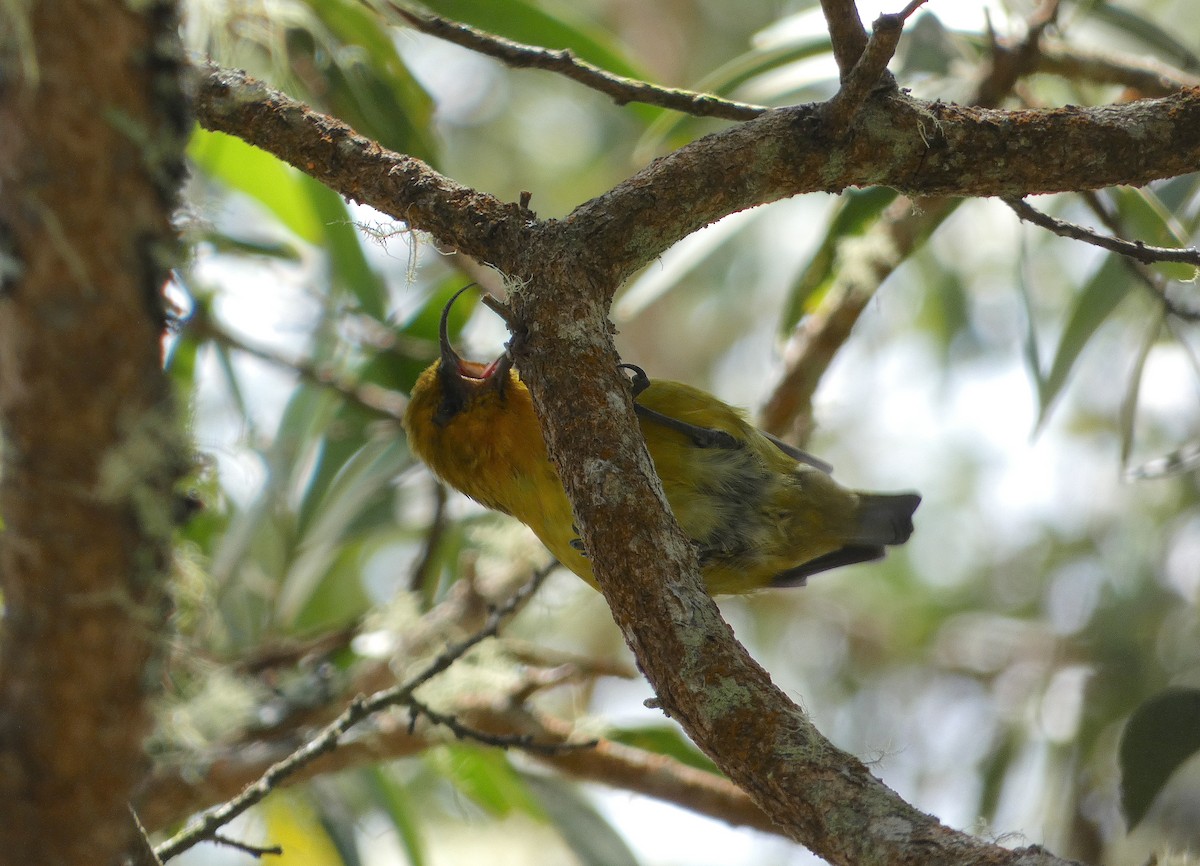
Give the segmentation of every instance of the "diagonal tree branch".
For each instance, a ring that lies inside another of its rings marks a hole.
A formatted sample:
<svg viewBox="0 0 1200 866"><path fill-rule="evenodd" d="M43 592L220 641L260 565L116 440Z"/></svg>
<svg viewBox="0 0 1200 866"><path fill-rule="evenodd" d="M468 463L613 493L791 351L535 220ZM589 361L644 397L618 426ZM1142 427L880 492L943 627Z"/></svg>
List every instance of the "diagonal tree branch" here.
<svg viewBox="0 0 1200 866"><path fill-rule="evenodd" d="M669 512L637 428L627 383L619 375L605 317L609 288L559 248L553 256L546 247L529 251L542 268L510 296L511 307L531 335L516 357L541 419L548 449L568 493L599 584L617 622L658 697L659 707L680 723L694 741L788 835L832 863L1013 864L1064 864L1040 848L1008 850L947 828L902 800L874 777L859 760L835 749L738 643L701 584L693 550Z"/></svg>
<svg viewBox="0 0 1200 866"><path fill-rule="evenodd" d="M637 102L675 110L694 116L738 120L752 119L767 111L767 107L726 100L716 96L660 86L614 74L578 58L569 50L554 50L515 42L439 16L419 13L390 0L384 0L387 8L416 30L461 46L498 60L510 67L539 69L557 73L610 97L619 105Z"/></svg>
<svg viewBox="0 0 1200 866"><path fill-rule="evenodd" d="M821 5L830 34L835 58L843 79L849 75L866 48L868 41L868 35L857 10L855 0L821 0Z"/></svg>
<svg viewBox="0 0 1200 866"><path fill-rule="evenodd" d="M593 749L528 753L536 762L582 781L594 782L661 800L736 826L745 826L777 834L781 831L740 789L720 775L684 765L676 759L601 738ZM261 776L272 764L287 757L287 744L276 742L241 743L236 749L217 751L202 758L207 767L200 780L188 767L161 766L144 786L140 816L150 828L161 828L206 805L227 799ZM285 787L323 775L416 755L445 741L425 731L410 732L405 724L380 724L377 729L343 744L337 751L323 755L284 782ZM579 734L566 722L534 714L515 706L478 702L459 707L460 717L472 726L501 737L526 738L549 745L574 743Z"/></svg>
<svg viewBox="0 0 1200 866"><path fill-rule="evenodd" d="M298 749L271 765L251 784L235 797L192 820L185 828L157 847L154 852L164 861L213 836L221 827L259 803L273 790L323 756L335 751L351 729L385 709L406 705L419 687L448 669L469 650L484 640L496 635L502 623L538 589L554 564L535 573L527 584L515 593L502 605L492 611L483 627L465 639L449 646L403 683L389 687L369 696L358 695L339 716Z"/></svg>

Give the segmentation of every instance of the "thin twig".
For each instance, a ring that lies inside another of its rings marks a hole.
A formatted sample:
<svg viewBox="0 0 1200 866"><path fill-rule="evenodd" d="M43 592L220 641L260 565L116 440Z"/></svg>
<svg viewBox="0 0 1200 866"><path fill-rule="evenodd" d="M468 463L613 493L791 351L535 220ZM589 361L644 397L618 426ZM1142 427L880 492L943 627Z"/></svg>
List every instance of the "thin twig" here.
<svg viewBox="0 0 1200 866"><path fill-rule="evenodd" d="M843 75L841 88L825 105L824 111L833 135L838 135L846 129L862 105L877 86L894 86L894 82L886 68L894 54L903 31L904 23L927 0L913 0L900 12L880 15L874 22L871 35L863 51L848 74Z"/></svg>
<svg viewBox="0 0 1200 866"><path fill-rule="evenodd" d="M421 553L410 574L408 587L409 591L419 591L424 589L446 529L446 509L448 498L445 486L435 480L434 485L434 511L429 523Z"/></svg>
<svg viewBox="0 0 1200 866"><path fill-rule="evenodd" d="M459 721L456 717L436 711L414 697L410 696L405 702L410 710L410 734L413 730L418 716L425 716L433 723L448 728L460 740L467 739L503 749L516 748L542 755L554 755L573 750L595 748L599 741L595 739L567 742L560 741L552 742L537 741L532 734L497 735L474 728Z"/></svg>
<svg viewBox="0 0 1200 866"><path fill-rule="evenodd" d="M366 383L354 382L334 371L299 358L290 358L265 347L253 345L232 334L219 325L198 306L186 325L201 340L206 339L235 351L246 354L293 372L303 381L335 392L348 401L366 410L398 420L403 418L406 401L398 395L384 388Z"/></svg>
<svg viewBox="0 0 1200 866"><path fill-rule="evenodd" d="M726 100L712 95L654 85L646 82L614 74L578 58L569 50L553 50L512 41L439 16L422 14L389 0L385 0L385 5L414 29L496 59L510 67L540 69L557 73L610 97L619 105L635 102L653 105L700 117L712 117L733 120L749 120L767 111L767 107Z"/></svg>
<svg viewBox="0 0 1200 866"><path fill-rule="evenodd" d="M1181 321L1192 322L1200 320L1200 311L1188 309L1181 306L1167 294L1167 281L1163 275L1151 270L1147 265L1125 256L1121 260L1139 283L1161 304L1167 315ZM1108 207L1105 201L1094 190L1087 190L1080 193L1080 197L1113 236L1118 236L1125 233L1125 227L1116 211Z"/></svg>
<svg viewBox="0 0 1200 866"><path fill-rule="evenodd" d="M268 846L259 846L239 841L215 832L209 840L216 844L232 848L247 854L257 859L261 859L265 855L281 856L284 852L282 846L278 845Z"/></svg>
<svg viewBox="0 0 1200 866"><path fill-rule="evenodd" d="M129 809L130 816L135 828L135 837L126 853L124 861L125 866L164 866L157 856L150 841L149 836L135 809L130 804Z"/></svg>
<svg viewBox="0 0 1200 866"><path fill-rule="evenodd" d="M237 796L193 820L185 829L156 848L156 853L164 862L200 842L212 838L219 828L261 801L285 779L323 755L337 748L343 736L360 722L385 709L406 704L416 689L446 670L473 647L497 633L500 625L538 589L553 566L548 566L535 572L530 580L501 606L493 609L483 627L461 642L448 646L425 666L421 671L404 683L380 691L367 697L361 695L353 699L342 714L303 746L272 766Z"/></svg>
<svg viewBox="0 0 1200 866"><path fill-rule="evenodd" d="M1164 262L1182 263L1200 267L1200 250L1193 248L1170 248L1148 245L1138 241L1129 241L1101 234L1080 225L1056 219L1034 208L1023 199L1005 197L1004 202L1022 219L1062 237L1079 240L1133 259L1146 265Z"/></svg>

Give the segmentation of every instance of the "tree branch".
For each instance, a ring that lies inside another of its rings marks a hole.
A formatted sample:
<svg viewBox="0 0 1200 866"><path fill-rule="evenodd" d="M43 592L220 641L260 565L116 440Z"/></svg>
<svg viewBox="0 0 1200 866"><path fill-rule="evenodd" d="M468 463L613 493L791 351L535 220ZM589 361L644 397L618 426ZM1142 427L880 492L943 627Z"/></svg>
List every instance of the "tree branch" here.
<svg viewBox="0 0 1200 866"><path fill-rule="evenodd" d="M820 0L830 35L835 58L843 79L849 75L866 48L868 41L868 36L860 17L854 0Z"/></svg>
<svg viewBox="0 0 1200 866"><path fill-rule="evenodd" d="M1057 75L1068 79L1090 81L1095 83L1120 85L1135 91L1141 96L1150 97L1165 96L1181 89L1200 86L1200 78L1148 57L1109 52L1101 53L1083 51L1056 40L1045 40L1042 45L1037 67L1039 71Z"/></svg>
<svg viewBox="0 0 1200 866"><path fill-rule="evenodd" d="M835 135L846 129L861 106L875 89L882 85L895 86L895 82L887 72L887 66L894 54L903 31L904 22L927 0L913 0L900 13L880 15L874 23L872 33L864 49L849 72L842 75L842 84L839 90L824 106L826 121Z"/></svg>
<svg viewBox="0 0 1200 866"><path fill-rule="evenodd" d="M703 138L661 158L603 196L583 204L562 222L538 222L520 207L456 184L414 158L390 153L331 118L319 114L241 73L210 70L203 78L196 102L199 121L209 129L231 132L289 162L348 197L373 206L510 275L521 277L527 251L544 232L589 257L583 265L614 285L688 233L737 210L811 191L839 191L854 185L887 185L913 195L1012 196L1145 182L1193 170L1200 161L1200 90L1188 90L1164 99L1095 108L1069 107L1043 111L1000 111L923 102L900 95L866 103L855 122L855 134L830 141L818 107L802 106L774 110L756 119ZM1085 165L1072 156L1082 148L1093 156Z"/></svg>
<svg viewBox="0 0 1200 866"><path fill-rule="evenodd" d="M961 200L947 197L899 198L890 205L863 238L851 238L839 243L834 253L842 263L834 282L816 310L803 318L792 333L785 353L783 374L762 408L759 421L763 429L803 444L814 430L812 400L824 374L853 329L859 317L884 281L907 260L958 206ZM1043 34L1058 12L1058 0L1045 0L1031 16L1025 39L1013 48L994 44L991 65L979 83L974 102L984 107L1000 104L1020 78L1035 67Z"/></svg>
<svg viewBox="0 0 1200 866"><path fill-rule="evenodd" d="M781 830L735 785L719 775L685 765L673 758L600 738L593 748L528 752L539 763L577 779L604 784L612 788L651 797L730 824L778 834ZM198 757L205 769L202 774L188 768L163 766L155 772L144 787L142 816L149 826L161 828L208 804L226 800L260 777L276 762L287 757L291 750L281 741L239 743L236 748ZM422 731L410 733L406 725L392 722L342 744L338 750L322 756L281 783L285 787L323 775L412 756L445 741ZM524 738L551 746L574 743L579 735L570 723L534 714L517 706L484 702L463 704L457 711L473 727L504 738Z"/></svg>
<svg viewBox="0 0 1200 866"><path fill-rule="evenodd" d="M1194 248L1165 248L1103 235L1077 224L1059 220L1034 208L1022 199L1004 198L1004 202L1021 220L1029 222L1062 237L1081 241L1127 257L1146 265L1162 262L1182 263L1200 267L1200 250Z"/></svg>
<svg viewBox="0 0 1200 866"><path fill-rule="evenodd" d="M887 184L915 194L993 195L1138 183L1192 169L1200 152L1200 93L1189 91L1162 101L1088 109L1067 108L1038 112L1004 112L920 102L903 96L868 101L855 119L852 134L833 142L816 108L804 106L778 110L698 141L654 163L605 196L584 204L562 222L533 222L525 212L452 185L413 160L397 164L396 203L382 200L383 209L502 269L515 281L510 306L529 336L516 354L544 427L547 445L573 505L601 589L665 709L786 833L835 863L1062 863L1040 849L1006 850L948 829L897 798L856 760L830 746L736 641L700 585L694 552L671 517L638 431L627 384L618 373L605 313L618 282L681 236L727 213L802 192L841 189L853 184ZM351 194L388 191L351 177L349 189L336 182L349 163L367 153L376 173L396 156L368 152L356 142L334 151L318 141L314 156L336 155L336 160L314 159L304 149L292 153L309 172ZM461 225L447 225L455 195ZM1095 156L1085 167L1072 155L1083 149Z"/></svg>
<svg viewBox="0 0 1200 866"><path fill-rule="evenodd" d="M682 764L676 759L601 738L594 748L548 755L532 755L538 762L578 779L601 783L617 789L649 796L736 826L745 826L779 835L783 831L738 787L719 775ZM572 726L559 720L511 709L499 711L495 707L482 706L466 711L475 726L487 729L515 730L544 742L566 742L575 734Z"/></svg>
<svg viewBox="0 0 1200 866"><path fill-rule="evenodd" d="M727 100L708 94L663 87L611 73L576 57L568 50L554 50L515 42L439 16L418 13L397 3L386 0L387 7L416 30L496 59L510 67L539 69L554 72L610 97L618 106L636 102L674 110L698 117L711 117L732 120L748 120L768 111L766 107Z"/></svg>
<svg viewBox="0 0 1200 866"><path fill-rule="evenodd" d="M447 669L470 649L487 638L495 635L505 619L536 591L551 569L547 568L535 573L532 579L503 605L493 610L483 628L464 640L448 647L405 682L380 691L367 697L358 695L342 714L299 749L269 767L255 782L244 789L239 795L193 820L181 831L154 850L164 862L204 840L211 839L218 829L260 802L286 779L293 776L319 758L337 749L343 736L361 722L388 708L407 705L416 689Z"/></svg>
<svg viewBox="0 0 1200 866"><path fill-rule="evenodd" d="M1062 864L1039 848L1007 850L950 829L909 805L871 775L861 762L831 746L736 640L700 581L694 551L671 516L636 425L628 385L619 374L604 315L610 288L577 265L568 248L529 250L542 269L510 296L511 307L532 335L516 356L542 422L547 446L569 497L598 582L619 626L658 696L659 705L786 834L834 864L889 863L955 864Z"/></svg>

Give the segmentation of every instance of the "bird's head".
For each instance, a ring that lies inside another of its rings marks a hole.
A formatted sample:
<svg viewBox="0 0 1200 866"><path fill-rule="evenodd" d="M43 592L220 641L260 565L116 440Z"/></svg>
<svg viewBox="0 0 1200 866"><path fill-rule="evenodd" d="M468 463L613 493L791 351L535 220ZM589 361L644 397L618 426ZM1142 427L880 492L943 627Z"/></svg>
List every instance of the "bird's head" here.
<svg viewBox="0 0 1200 866"><path fill-rule="evenodd" d="M448 320L450 311L456 299L471 287L470 285L458 291L447 303L442 312L439 329L440 358L436 365L436 373L441 393L441 400L433 415L433 423L442 428L464 410L475 400L490 392L495 394L503 401L510 379L513 363L511 356L506 352L490 363L483 364L461 358L452 347L448 335Z"/></svg>

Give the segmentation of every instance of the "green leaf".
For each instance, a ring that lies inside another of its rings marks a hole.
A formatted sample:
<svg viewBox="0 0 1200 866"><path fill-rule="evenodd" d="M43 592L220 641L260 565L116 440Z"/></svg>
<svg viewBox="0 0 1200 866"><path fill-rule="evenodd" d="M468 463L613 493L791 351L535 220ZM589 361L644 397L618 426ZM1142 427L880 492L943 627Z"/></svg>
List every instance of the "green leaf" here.
<svg viewBox="0 0 1200 866"><path fill-rule="evenodd" d="M311 40L306 44L293 43L293 48L306 54L309 61L319 63L325 71L327 89L320 95L336 115L349 123L358 131L388 148L435 164L437 149L432 131L433 101L410 72L397 51L391 29L383 18L356 0L317 0L310 5L313 11L329 31L331 43L318 51Z"/></svg>
<svg viewBox="0 0 1200 866"><path fill-rule="evenodd" d="M841 196L822 241L808 265L794 282L788 296L780 323L780 333L785 335L793 329L805 312L811 299L822 297L837 277L837 252L839 243L847 237L861 236L877 222L884 209L896 198L897 192L884 187L873 187L868 189L849 192Z"/></svg>
<svg viewBox="0 0 1200 866"><path fill-rule="evenodd" d="M649 725L640 727L624 728L606 732L607 739L655 753L671 757L688 766L716 774L721 773L714 763L694 746L677 728L661 725Z"/></svg>
<svg viewBox="0 0 1200 866"><path fill-rule="evenodd" d="M1119 209L1120 221L1129 237L1150 245L1177 248L1187 247L1190 242L1188 234L1172 211L1159 197L1154 190L1147 188L1118 187L1111 190L1111 195ZM1185 263L1159 262L1150 268L1169 279L1189 283L1197 277L1197 268Z"/></svg>
<svg viewBox="0 0 1200 866"><path fill-rule="evenodd" d="M317 505L310 509L312 521L301 529L299 552L286 572L278 603L280 621L304 628L323 627L341 622L365 609L368 602L357 579L359 552L351 542L355 524L365 512L382 499L390 502L391 479L409 460L407 449L398 439L368 441L339 471ZM329 619L336 607L343 610L342 618ZM384 509L378 516L390 515L390 509Z"/></svg>
<svg viewBox="0 0 1200 866"><path fill-rule="evenodd" d="M1166 318L1166 309L1160 306L1158 313L1152 317L1152 321L1146 330L1128 380L1119 415L1121 438L1121 464L1123 469L1127 469L1130 455L1132 450L1140 386L1146 361L1151 350L1156 343Z"/></svg>
<svg viewBox="0 0 1200 866"><path fill-rule="evenodd" d="M200 240L209 245L218 253L225 253L272 258L295 263L300 262L300 254L295 246L283 241L236 237L211 228L200 236Z"/></svg>
<svg viewBox="0 0 1200 866"><path fill-rule="evenodd" d="M1120 256L1108 256L1096 273L1078 294L1060 339L1049 373L1045 376L1040 394L1040 411L1037 427L1043 426L1063 389L1080 355L1095 333L1127 295L1130 277L1125 265Z"/></svg>
<svg viewBox="0 0 1200 866"><path fill-rule="evenodd" d="M583 866L638 866L637 860L625 841L582 795L572 785L553 777L526 775L525 782L539 802L550 820Z"/></svg>
<svg viewBox="0 0 1200 866"><path fill-rule="evenodd" d="M303 240L318 245L324 236L321 221L312 204L312 194L304 182L317 184L302 173L265 152L234 137L197 128L193 133L188 149L188 155L196 166L214 179L256 200L270 211L285 226Z"/></svg>
<svg viewBox="0 0 1200 866"><path fill-rule="evenodd" d="M368 263L363 250L359 232L342 197L321 184L303 184L310 197L312 208L320 220L333 283L336 288L348 291L357 301L362 311L378 321L386 317L387 289L385 282Z"/></svg>
<svg viewBox="0 0 1200 866"><path fill-rule="evenodd" d="M439 324L442 311L454 293L463 288L465 282L460 274L451 274L436 286L418 308L396 331L397 336L409 342L416 340L428 343L428 355L416 358L408 349L382 351L365 363L359 372L359 380L398 392L409 393L419 375L437 357ZM448 331L452 343L458 337L479 303L479 294L468 290L455 303L448 320Z"/></svg>
<svg viewBox="0 0 1200 866"><path fill-rule="evenodd" d="M409 863L413 866L425 866L426 862L425 846L421 826L405 787L392 778L390 774L377 766L362 771L362 775L379 805L391 821Z"/></svg>
<svg viewBox="0 0 1200 866"><path fill-rule="evenodd" d="M736 91L744 84L787 65L812 58L831 51L831 44L827 34L769 47L756 47L730 60L698 81L691 89L697 92L733 99ZM634 148L635 162L644 162L660 151L678 146L695 136L700 125L712 121L657 107L655 116Z"/></svg>
<svg viewBox="0 0 1200 866"><path fill-rule="evenodd" d="M450 745L427 752L427 759L434 764L436 769L460 791L494 817L505 817L515 812L524 813L541 821L546 817L539 800L529 786L526 778L512 767L505 753L498 749L459 745Z"/></svg>
<svg viewBox="0 0 1200 866"><path fill-rule="evenodd" d="M489 0L482 2L467 0L423 0L423 5L438 14L506 38L532 45L554 49L568 49L582 59L613 73L646 81L645 71L635 65L618 46L611 33L586 21L569 4L548 2L536 3L525 0Z"/></svg>
<svg viewBox="0 0 1200 866"><path fill-rule="evenodd" d="M1200 68L1200 59L1185 45L1153 21L1143 17L1130 9L1108 3L1103 0L1097 0L1091 4L1086 4L1091 15L1108 24L1122 36L1134 39L1157 52L1160 58L1186 71Z"/></svg>
<svg viewBox="0 0 1200 866"><path fill-rule="evenodd" d="M1146 701L1131 716L1122 735L1119 751L1119 762L1122 779L1121 791L1122 807L1131 830L1143 819L1157 796L1176 769L1200 750L1200 689L1174 687Z"/></svg>

